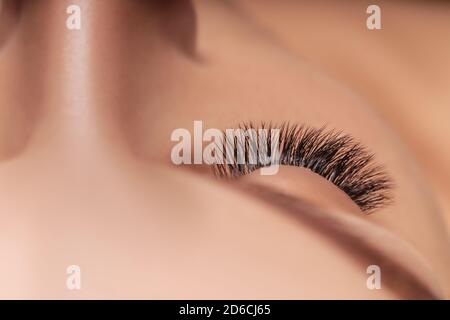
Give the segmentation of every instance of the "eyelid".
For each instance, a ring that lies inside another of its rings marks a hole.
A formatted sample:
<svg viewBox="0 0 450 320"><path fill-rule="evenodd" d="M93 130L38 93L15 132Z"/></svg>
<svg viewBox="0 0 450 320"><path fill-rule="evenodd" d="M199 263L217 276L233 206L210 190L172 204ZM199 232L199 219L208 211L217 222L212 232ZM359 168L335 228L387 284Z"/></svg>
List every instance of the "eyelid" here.
<svg viewBox="0 0 450 320"><path fill-rule="evenodd" d="M446 299L445 291L437 277L435 272L424 258L406 241L384 228L375 224L363 216L339 209L325 209L313 204L302 198L282 192L275 188L271 184L263 185L244 179L240 179L231 185L234 192L240 193L262 202L274 208L274 214L283 214L294 223L304 224L322 235L329 238L333 245L337 245L342 251L365 267L375 264L381 267L383 274L383 286L396 291L406 298L413 299ZM209 166L195 167L194 173L208 176ZM362 274L367 270L361 269Z"/></svg>
<svg viewBox="0 0 450 320"><path fill-rule="evenodd" d="M352 137L335 130L329 130L324 127L318 128L295 125L285 122L279 126L263 123L257 127L250 123L245 123L238 126L237 130L254 133L248 135L252 138L240 139L228 136L225 132L222 146L226 146L221 158L226 159L230 158L226 152L231 149L234 154L230 156L234 163L220 163L213 166L216 175L220 177L233 178L245 175L253 171L266 166L259 162L260 138L266 142L268 150L273 154L271 136L272 129L279 130L279 148L280 158L276 164L294 166L306 168L328 180L345 192L360 208L363 212L368 213L392 203L392 194L393 184L391 179L382 166L378 165L374 162L374 156L361 144ZM241 149L245 149L245 163L239 163L238 153ZM249 163L247 159L257 159L257 163ZM261 129L269 130L267 134L260 134ZM250 141L253 137L256 141Z"/></svg>
<svg viewBox="0 0 450 320"><path fill-rule="evenodd" d="M355 257L364 265L379 265L383 271L383 285L399 292L407 298L418 299L440 299L445 298L445 292L432 269L419 253L405 241L389 231L359 216L336 210L326 211L304 200L279 191L269 186L250 183L238 183L239 189L279 209L297 222L309 225L315 230L333 239L333 244L339 244L345 252Z"/></svg>
<svg viewBox="0 0 450 320"><path fill-rule="evenodd" d="M284 166L279 168L279 170L276 175L270 176L264 176L256 173L241 178L242 182L268 187L278 191L304 200L311 204L327 210L342 210L357 215L361 215L362 211L354 201L344 192L334 185L313 172L307 169L290 166Z"/></svg>

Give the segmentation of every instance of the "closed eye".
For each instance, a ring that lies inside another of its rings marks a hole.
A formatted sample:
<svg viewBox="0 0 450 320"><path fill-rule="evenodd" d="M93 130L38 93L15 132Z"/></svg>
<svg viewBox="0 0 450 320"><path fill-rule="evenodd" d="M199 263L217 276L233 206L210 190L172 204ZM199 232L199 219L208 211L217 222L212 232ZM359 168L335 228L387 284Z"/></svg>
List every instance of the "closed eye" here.
<svg viewBox="0 0 450 320"><path fill-rule="evenodd" d="M223 158L228 160L213 165L214 172L218 176L224 178L237 178L269 165L258 156L262 148L270 156L278 147L279 157L274 164L302 167L310 170L328 180L347 194L359 207L366 214L392 203L392 193L393 184L391 179L382 166L375 163L374 155L352 137L335 130L329 130L324 127L316 128L285 123L279 126L264 123L259 126L255 126L251 123L245 123L238 126L237 131L245 133L244 140L235 135L224 134L223 151ZM275 128L279 137L276 144L272 141ZM243 156L239 156L242 149Z"/></svg>

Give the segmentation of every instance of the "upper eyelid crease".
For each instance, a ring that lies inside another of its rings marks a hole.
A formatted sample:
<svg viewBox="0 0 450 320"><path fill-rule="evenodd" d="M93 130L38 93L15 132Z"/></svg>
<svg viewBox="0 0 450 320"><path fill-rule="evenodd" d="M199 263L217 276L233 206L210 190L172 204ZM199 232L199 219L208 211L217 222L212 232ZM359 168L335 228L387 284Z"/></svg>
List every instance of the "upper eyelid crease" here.
<svg viewBox="0 0 450 320"><path fill-rule="evenodd" d="M298 222L310 226L321 233L332 239L333 243L338 244L347 252L353 255L358 261L364 265L376 264L382 266L385 279L384 283L393 290L398 291L407 299L441 299L445 297L445 293L433 270L419 253L405 241L390 231L367 220L359 217L347 214L339 214L335 211L324 210L305 200L285 193L269 186L252 183L248 184L240 184L239 188L280 209L284 213Z"/></svg>
<svg viewBox="0 0 450 320"><path fill-rule="evenodd" d="M308 127L304 125L292 125L286 122L278 126L263 123L255 127L251 122L240 124L237 129L250 130L267 129L269 134L265 137L270 157L271 149L271 129L280 129L279 142L280 159L277 164L302 167L310 170L331 182L347 194L359 207L365 213L369 213L393 203L392 191L393 187L392 180L383 167L375 163L373 154L365 147L351 136L333 129ZM213 169L217 176L233 178L245 175L265 166L258 160L256 164L250 164L247 160L254 155L253 153L258 151L258 147L249 147L248 139L245 140L244 155L246 160L244 164L240 164L236 161L238 144L242 143L235 138L232 144L234 150L233 163L222 163L214 164ZM230 145L229 137L224 133L223 145ZM226 157L225 151L222 156Z"/></svg>

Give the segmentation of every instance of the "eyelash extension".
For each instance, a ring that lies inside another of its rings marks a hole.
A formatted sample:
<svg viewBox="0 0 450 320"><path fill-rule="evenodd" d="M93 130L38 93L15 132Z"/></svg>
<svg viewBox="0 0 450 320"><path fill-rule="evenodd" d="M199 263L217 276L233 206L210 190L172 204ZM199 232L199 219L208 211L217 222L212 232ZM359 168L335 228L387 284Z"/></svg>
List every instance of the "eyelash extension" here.
<svg viewBox="0 0 450 320"><path fill-rule="evenodd" d="M251 123L243 123L237 128L245 131L249 129L267 129L267 134L262 135L262 141L266 143L266 149L270 158L272 151L271 133L273 129L279 129L279 160L276 164L302 167L310 170L331 182L347 194L359 207L363 212L367 214L392 203L392 197L391 193L393 186L392 180L381 165L374 163L374 155L352 137L334 129L308 127L303 125L292 125L288 123L284 123L279 127L263 123L257 128ZM252 148L246 138L245 142L244 153L245 160L243 164L238 164L237 157L237 149L241 146L235 137L232 144L229 137L224 134L223 145L232 145L232 163L217 163L213 165L213 170L216 176L224 178L236 178L250 173L258 169L266 166L257 159L256 163L249 163L250 157L257 155L259 144ZM226 157L225 150L222 157Z"/></svg>

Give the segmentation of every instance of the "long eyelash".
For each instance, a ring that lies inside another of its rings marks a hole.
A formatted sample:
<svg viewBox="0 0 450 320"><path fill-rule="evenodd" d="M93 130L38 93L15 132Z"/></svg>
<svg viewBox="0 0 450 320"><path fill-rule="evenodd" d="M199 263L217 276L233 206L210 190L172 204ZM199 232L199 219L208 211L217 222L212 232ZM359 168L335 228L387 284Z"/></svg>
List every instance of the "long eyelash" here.
<svg viewBox="0 0 450 320"><path fill-rule="evenodd" d="M243 123L237 129L248 130L267 129L268 134L264 138L270 156L272 148L271 133L273 129L280 129L279 140L280 159L278 164L296 166L308 169L315 173L320 175L334 184L347 194L360 208L363 212L368 213L392 203L391 191L393 187L393 183L383 167L374 163L374 155L352 137L335 130L328 130L324 127L318 128L294 125L285 122L279 127L263 123L257 129L252 123ZM245 164L238 164L236 157L239 142L234 138L232 163L220 163L213 166L215 174L220 177L237 178L265 166L258 161L254 164L249 164L248 159L257 153L259 145L252 148L246 139L244 148ZM231 145L225 134L224 145Z"/></svg>

